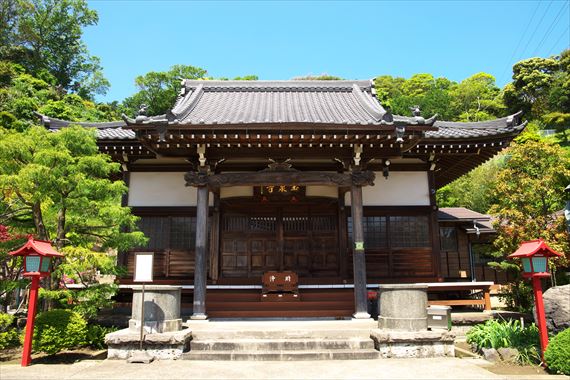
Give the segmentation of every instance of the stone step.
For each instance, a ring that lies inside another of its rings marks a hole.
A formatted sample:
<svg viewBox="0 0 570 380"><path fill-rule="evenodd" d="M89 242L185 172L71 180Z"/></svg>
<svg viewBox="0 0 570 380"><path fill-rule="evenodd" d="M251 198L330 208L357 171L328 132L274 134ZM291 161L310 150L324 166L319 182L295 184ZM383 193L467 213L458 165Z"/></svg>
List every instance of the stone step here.
<svg viewBox="0 0 570 380"><path fill-rule="evenodd" d="M198 340L194 339L191 343L191 350L196 351L271 351L294 350L328 350L332 349L339 350L347 350L374 349L374 343L372 339L368 338L332 339L294 339L236 339Z"/></svg>
<svg viewBox="0 0 570 380"><path fill-rule="evenodd" d="M344 301L340 300L324 301L290 301L268 302L263 302L259 299L254 301L234 301L212 302L207 302L207 308L209 315L214 311L222 311L226 310L230 311L251 310L326 310L347 309L353 312L354 308L354 303L352 300Z"/></svg>
<svg viewBox="0 0 570 380"><path fill-rule="evenodd" d="M323 360L360 360L375 359L379 358L379 352L373 349L361 349L359 350L345 349L343 350L323 350L313 351L287 350L263 352L257 351L191 351L184 354L182 359L191 360L216 360L239 361L280 361Z"/></svg>
<svg viewBox="0 0 570 380"><path fill-rule="evenodd" d="M305 309L283 310L266 310L253 308L246 310L213 310L208 312L209 317L214 318L277 318L281 317L296 318L306 318L329 317L333 318L350 317L354 312L354 307L342 309Z"/></svg>
<svg viewBox="0 0 570 380"><path fill-rule="evenodd" d="M285 339L330 339L335 340L355 338L365 339L370 338L370 334L371 330L367 329L353 329L331 330L327 329L317 330L300 330L297 329L293 330L192 330L192 334L194 341L224 340L247 339L270 339L274 340Z"/></svg>

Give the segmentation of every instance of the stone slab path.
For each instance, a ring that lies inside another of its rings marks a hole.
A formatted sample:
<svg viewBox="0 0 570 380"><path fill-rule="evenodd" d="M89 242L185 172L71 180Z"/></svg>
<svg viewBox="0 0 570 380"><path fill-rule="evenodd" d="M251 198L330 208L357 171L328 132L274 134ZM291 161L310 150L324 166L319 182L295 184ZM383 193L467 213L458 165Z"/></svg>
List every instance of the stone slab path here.
<svg viewBox="0 0 570 380"><path fill-rule="evenodd" d="M479 366L473 361L455 358L437 358L435 359L386 359L341 361L261 362L195 361L156 361L150 364L129 364L121 360L84 361L69 365L58 365L38 364L23 368L16 364L0 364L0 380L23 379L159 379L358 379L509 379L521 378L494 374ZM550 380L559 376L545 376Z"/></svg>

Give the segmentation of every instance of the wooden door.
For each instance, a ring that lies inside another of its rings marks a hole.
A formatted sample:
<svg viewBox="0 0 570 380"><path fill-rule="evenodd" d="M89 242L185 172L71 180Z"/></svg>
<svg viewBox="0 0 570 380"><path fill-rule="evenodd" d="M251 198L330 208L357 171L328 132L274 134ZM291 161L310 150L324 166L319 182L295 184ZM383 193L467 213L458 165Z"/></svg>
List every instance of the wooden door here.
<svg viewBox="0 0 570 380"><path fill-rule="evenodd" d="M277 217L268 213L261 214L257 213L248 215L244 213L229 212L223 214L221 226L220 264L222 277L252 277L261 275L265 270L275 270L279 268L278 262L277 227Z"/></svg>
<svg viewBox="0 0 570 380"><path fill-rule="evenodd" d="M235 277L248 278L261 276L264 272L272 270L291 270L304 277L339 276L338 217L334 206L321 207L306 205L287 205L278 206L258 205L248 208L241 207L227 208L222 212L220 254L221 258L220 262L221 276L227 278Z"/></svg>

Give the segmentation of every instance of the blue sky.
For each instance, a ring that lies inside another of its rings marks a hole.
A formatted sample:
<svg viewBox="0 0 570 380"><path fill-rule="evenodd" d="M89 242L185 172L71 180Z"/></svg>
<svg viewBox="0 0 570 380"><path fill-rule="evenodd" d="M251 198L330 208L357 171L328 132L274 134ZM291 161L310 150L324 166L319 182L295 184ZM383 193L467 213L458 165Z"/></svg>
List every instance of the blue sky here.
<svg viewBox="0 0 570 380"><path fill-rule="evenodd" d="M501 87L509 81L513 64L524 57L555 55L570 45L570 0L509 1L218 1L88 0L90 7L98 11L100 20L97 26L86 28L84 37L91 53L101 58L105 75L113 85L108 94L98 100L121 100L135 92L134 77L150 71L164 71L174 64L186 64L205 68L212 77L231 77L254 74L261 79L290 79L297 76L329 74L349 79L368 79L379 75L408 76L424 72L458 81L480 71L492 73Z"/></svg>

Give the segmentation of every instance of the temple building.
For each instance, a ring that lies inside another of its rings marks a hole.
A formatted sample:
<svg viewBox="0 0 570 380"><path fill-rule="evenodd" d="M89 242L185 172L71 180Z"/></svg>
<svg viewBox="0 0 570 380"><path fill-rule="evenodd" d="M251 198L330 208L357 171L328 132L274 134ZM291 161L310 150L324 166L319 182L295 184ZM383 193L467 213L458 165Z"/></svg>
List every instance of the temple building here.
<svg viewBox="0 0 570 380"><path fill-rule="evenodd" d="M143 108L136 117L109 123L78 123L97 128L99 150L122 164L129 191L124 201L140 219L140 228L150 239L148 246L121 253L120 262L128 266L131 276L121 280L122 286L131 283L134 252L154 252L154 283L182 285L193 318L220 317L344 317L367 318L367 287L381 283L468 281L475 280L476 264L467 256L456 255L460 262L456 269L448 244L472 242L493 230L479 218L439 212L435 196L437 190L481 164L506 147L524 128L520 113L491 121L463 123L437 120L437 115L424 118L416 107L409 116L393 115L378 102L372 81L206 81L184 80L176 104L164 115L147 116ZM262 276L268 272L293 272L298 278L298 299L278 302L261 302ZM41 116L45 127L56 130L67 126L69 122Z"/></svg>

